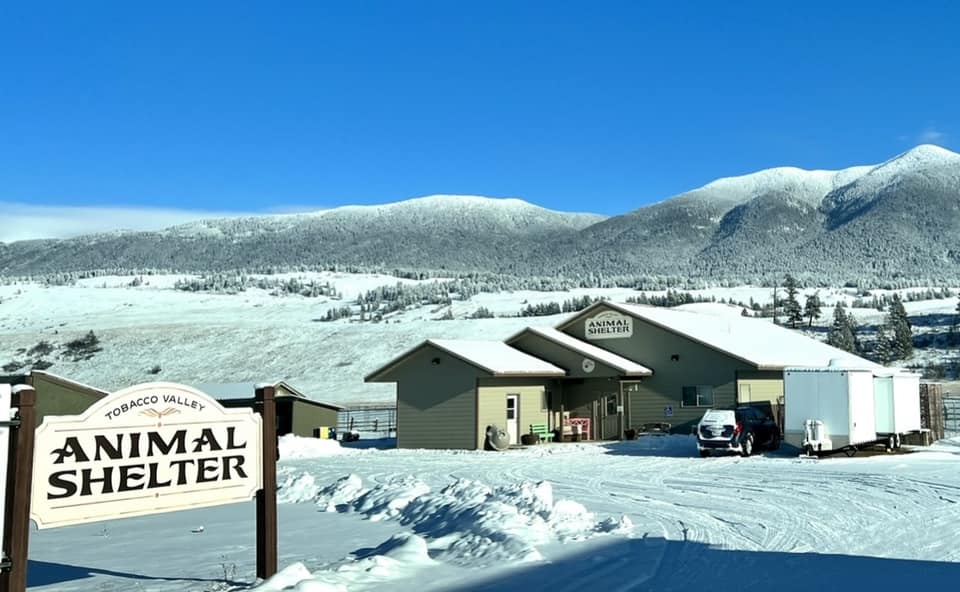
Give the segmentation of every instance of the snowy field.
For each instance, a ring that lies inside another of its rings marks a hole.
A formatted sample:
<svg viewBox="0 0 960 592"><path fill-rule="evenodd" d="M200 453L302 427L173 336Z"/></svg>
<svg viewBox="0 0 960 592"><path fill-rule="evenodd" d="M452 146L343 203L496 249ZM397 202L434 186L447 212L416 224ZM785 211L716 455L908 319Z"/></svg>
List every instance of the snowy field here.
<svg viewBox="0 0 960 592"><path fill-rule="evenodd" d="M26 358L26 351L45 340L59 347L94 330L103 349L90 360L74 361L53 355L50 371L110 391L153 379L190 384L286 380L313 398L347 405L357 402L394 401L393 385L364 384L362 377L426 338L468 338L503 339L528 326L555 326L568 316L515 317L526 305L561 301L584 295L622 301L641 293L630 289L580 289L561 292L522 291L480 294L449 306L423 306L388 315L383 322L319 321L329 309L345 306L359 294L380 286L418 283L385 275L323 272L269 276L330 283L342 295L340 300L326 297L274 296L268 290L250 289L234 295L173 290L173 283L188 276L143 276L144 285L133 287L130 276L98 277L80 281L74 286L45 287L35 283L0 284L0 365ZM918 335L926 331L945 331L958 301L953 298L905 303ZM772 289L746 286L693 291L694 295L762 304L772 300ZM826 306L818 325L822 336L832 319L832 306L838 301L853 302L856 290L822 289L818 291ZM874 309L850 309L864 328L881 322L884 314ZM944 361L944 351L919 350L913 362ZM496 319L469 319L481 306L498 315ZM890 292L872 289L871 294L879 296ZM441 320L450 312L454 320Z"/></svg>
<svg viewBox="0 0 960 592"><path fill-rule="evenodd" d="M264 583L256 582L253 502L200 510L31 532L29 589L38 592L256 591L260 592L546 590L853 590L915 588L952 590L960 578L960 440L950 440L911 454L814 460L796 457L786 450L757 457L698 458L691 436L669 436L610 443L548 444L502 452L468 452L377 449L366 439L356 448L342 448L335 442L286 437L281 441L279 527L280 574Z"/></svg>

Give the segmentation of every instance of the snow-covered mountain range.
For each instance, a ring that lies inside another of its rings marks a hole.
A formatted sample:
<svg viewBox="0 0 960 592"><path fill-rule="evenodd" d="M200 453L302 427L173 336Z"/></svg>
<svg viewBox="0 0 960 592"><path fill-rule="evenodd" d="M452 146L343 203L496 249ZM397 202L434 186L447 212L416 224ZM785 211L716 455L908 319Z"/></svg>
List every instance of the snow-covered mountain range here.
<svg viewBox="0 0 960 592"><path fill-rule="evenodd" d="M481 271L549 276L620 275L689 276L715 279L752 281L789 272L825 281L897 277L933 280L960 279L960 155L932 145L921 145L882 164L829 171L783 167L717 180L702 187L613 218L551 211L520 200L464 196L432 196L379 206L349 206L305 214L203 220L159 231L98 234L63 240L26 241L0 245L0 274L16 275L94 270L162 269L194 272L333 264L383 269Z"/></svg>

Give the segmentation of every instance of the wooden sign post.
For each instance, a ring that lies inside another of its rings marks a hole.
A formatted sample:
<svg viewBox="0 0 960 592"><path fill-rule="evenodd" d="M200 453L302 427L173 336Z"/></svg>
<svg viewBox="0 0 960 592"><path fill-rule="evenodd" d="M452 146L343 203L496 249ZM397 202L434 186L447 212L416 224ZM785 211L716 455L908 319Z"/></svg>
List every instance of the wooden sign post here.
<svg viewBox="0 0 960 592"><path fill-rule="evenodd" d="M10 430L15 423L11 414L11 406L12 392L10 384L0 384L0 482L3 486L0 490L0 539L2 539L5 521L6 495L6 486L8 471L10 436ZM0 569L8 569L10 565L6 548L0 542Z"/></svg>
<svg viewBox="0 0 960 592"><path fill-rule="evenodd" d="M276 573L278 561L277 554L278 542L276 488L276 463L278 455L276 429L275 390L273 386L257 387L255 394L255 409L261 413L263 432L263 453L262 464L263 468L262 487L256 496L257 530L257 576L266 579Z"/></svg>
<svg viewBox="0 0 960 592"><path fill-rule="evenodd" d="M18 421L10 432L9 459L6 487L7 493L3 533L3 546L11 565L0 573L0 592L24 592L26 588L27 563L29 539L29 513L31 496L33 459L34 455L35 392L32 387L19 386L13 391L12 406L18 409Z"/></svg>
<svg viewBox="0 0 960 592"><path fill-rule="evenodd" d="M188 386L171 383L149 383L134 386L103 397L78 416L49 416L35 429L35 393L32 387L15 387L12 404L19 409L18 423L10 438L9 471L6 484L7 500L3 525L3 550L9 557L9 567L0 572L0 592L25 592L30 519L41 529L232 503L257 498L257 576L266 579L277 572L276 417L273 386L258 388L254 398L258 410L225 408L209 396Z"/></svg>

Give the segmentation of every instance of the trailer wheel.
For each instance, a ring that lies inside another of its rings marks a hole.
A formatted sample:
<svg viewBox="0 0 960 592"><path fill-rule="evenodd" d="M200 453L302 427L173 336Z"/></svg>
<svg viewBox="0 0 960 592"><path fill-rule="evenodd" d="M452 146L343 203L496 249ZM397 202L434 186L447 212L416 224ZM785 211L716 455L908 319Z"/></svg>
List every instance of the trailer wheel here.
<svg viewBox="0 0 960 592"><path fill-rule="evenodd" d="M900 449L902 444L901 437L902 436L899 433L895 434L895 447L896 449Z"/></svg>
<svg viewBox="0 0 960 592"><path fill-rule="evenodd" d="M891 451L895 449L897 447L896 444L896 439L894 434L892 434L888 436L887 444L886 445L887 451Z"/></svg>
<svg viewBox="0 0 960 592"><path fill-rule="evenodd" d="M809 444L808 444L804 447L803 451L805 455L810 456L814 456L815 451L814 450L813 446Z"/></svg>
<svg viewBox="0 0 960 592"><path fill-rule="evenodd" d="M852 457L857 454L858 449L854 446L850 446L844 449L844 451L847 457Z"/></svg>

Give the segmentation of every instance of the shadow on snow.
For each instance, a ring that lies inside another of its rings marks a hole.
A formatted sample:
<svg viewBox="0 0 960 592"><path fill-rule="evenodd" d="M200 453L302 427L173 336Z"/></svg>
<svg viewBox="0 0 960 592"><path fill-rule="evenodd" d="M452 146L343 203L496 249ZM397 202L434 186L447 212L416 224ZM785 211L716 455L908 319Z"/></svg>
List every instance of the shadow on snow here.
<svg viewBox="0 0 960 592"><path fill-rule="evenodd" d="M831 554L728 550L698 542L668 540L659 538L620 539L585 545L581 551L552 561L521 566L486 579L449 589L466 592L517 590L525 591L580 592L586 589L610 591L631 591L748 590L790 592L870 590L912 588L920 581L927 588L952 589L960 579L960 563L884 558Z"/></svg>
<svg viewBox="0 0 960 592"><path fill-rule="evenodd" d="M640 436L634 440L611 441L598 444L612 455L685 458L700 458L695 437L691 436L673 434L671 435L654 435ZM791 458L796 457L800 454L800 450L781 442L779 450L756 450L755 456L778 458ZM739 454L732 452L715 452L714 457L739 456Z"/></svg>
<svg viewBox="0 0 960 592"><path fill-rule="evenodd" d="M154 576L58 563L32 560L28 559L27 578L27 586L32 587L49 585L76 581L97 576L109 576L133 580L152 581L197 582L224 583L232 586L249 585L249 582L227 581L221 578L195 578Z"/></svg>

